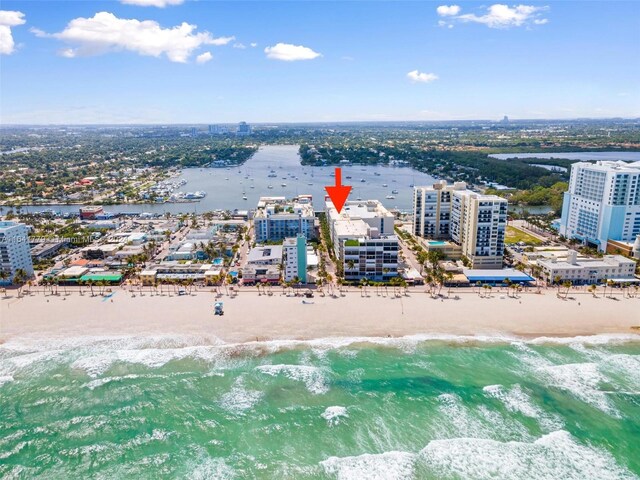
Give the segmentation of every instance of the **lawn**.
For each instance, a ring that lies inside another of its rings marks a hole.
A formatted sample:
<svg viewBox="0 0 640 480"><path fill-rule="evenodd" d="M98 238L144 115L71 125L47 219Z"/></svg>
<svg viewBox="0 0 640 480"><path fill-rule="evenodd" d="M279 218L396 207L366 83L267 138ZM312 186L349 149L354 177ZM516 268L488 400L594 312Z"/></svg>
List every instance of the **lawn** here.
<svg viewBox="0 0 640 480"><path fill-rule="evenodd" d="M527 233L512 226L506 226L505 243L508 244L516 244L523 241L526 245L530 245L535 246L542 244L542 241L535 237Z"/></svg>

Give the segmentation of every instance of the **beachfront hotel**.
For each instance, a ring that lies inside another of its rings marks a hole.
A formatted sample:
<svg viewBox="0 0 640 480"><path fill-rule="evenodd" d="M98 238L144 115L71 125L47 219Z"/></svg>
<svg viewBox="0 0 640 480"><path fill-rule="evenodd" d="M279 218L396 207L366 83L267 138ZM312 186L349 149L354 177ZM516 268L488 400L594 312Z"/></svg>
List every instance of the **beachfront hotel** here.
<svg viewBox="0 0 640 480"><path fill-rule="evenodd" d="M430 186L414 187L414 210L413 231L416 236L435 239L451 239L461 247L461 254L468 259L473 269L502 269L508 201L495 195L485 195L469 190L464 182L457 182L449 186L446 181L439 181Z"/></svg>
<svg viewBox="0 0 640 480"><path fill-rule="evenodd" d="M537 265L541 267L542 277L549 283L557 281L561 282L570 281L575 285L598 284L609 280L615 283L637 283L638 279L634 275L636 265L634 261L620 255L606 255L600 258L581 257L576 250L568 250L565 257L552 256L537 261Z"/></svg>
<svg viewBox="0 0 640 480"><path fill-rule="evenodd" d="M26 225L11 221L0 221L0 270L9 274L7 281L12 283L17 270L23 269L30 278L34 273L28 236L28 229Z"/></svg>
<svg viewBox="0 0 640 480"><path fill-rule="evenodd" d="M375 281L387 281L398 275L398 254L399 246L398 239L394 232L394 217L378 200L356 201L347 201L339 214L330 199L326 199L326 213L331 237L336 257L342 265L346 281L358 281L364 278Z"/></svg>
<svg viewBox="0 0 640 480"><path fill-rule="evenodd" d="M579 162L572 164L569 188L564 197L559 233L568 238L575 238L604 252L610 240L625 242L634 242L640 233L640 162L627 163L620 161L599 161L595 163Z"/></svg>
<svg viewBox="0 0 640 480"><path fill-rule="evenodd" d="M302 235L285 239L283 243L283 274L284 280L288 282L297 278L302 283L307 283L307 245L306 238Z"/></svg>
<svg viewBox="0 0 640 480"><path fill-rule="evenodd" d="M312 203L312 197L308 195L301 195L289 201L284 197L260 197L253 217L256 242L260 243L274 241L282 241L286 238L302 235L307 239L312 239L316 236L315 221L315 214Z"/></svg>

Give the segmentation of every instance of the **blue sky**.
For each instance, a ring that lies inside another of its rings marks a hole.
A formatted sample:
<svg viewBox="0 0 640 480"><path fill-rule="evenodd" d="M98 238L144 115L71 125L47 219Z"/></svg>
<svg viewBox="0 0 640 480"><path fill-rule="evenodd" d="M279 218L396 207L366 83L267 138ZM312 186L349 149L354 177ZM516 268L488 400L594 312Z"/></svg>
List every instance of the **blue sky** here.
<svg viewBox="0 0 640 480"><path fill-rule="evenodd" d="M205 0L21 1L3 0L0 13L0 116L1 123L177 123L338 121L474 119L523 118L640 117L640 2L530 2L504 5L478 2L359 1L349 2L209 1ZM160 7L122 3L178 3Z"/></svg>

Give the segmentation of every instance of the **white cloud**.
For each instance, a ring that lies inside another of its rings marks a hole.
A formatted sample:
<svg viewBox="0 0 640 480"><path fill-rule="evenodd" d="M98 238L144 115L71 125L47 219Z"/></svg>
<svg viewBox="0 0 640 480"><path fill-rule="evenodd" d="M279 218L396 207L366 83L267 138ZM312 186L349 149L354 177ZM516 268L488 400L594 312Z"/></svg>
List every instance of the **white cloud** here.
<svg viewBox="0 0 640 480"><path fill-rule="evenodd" d="M196 62L199 64L203 64L209 62L213 57L211 53L207 51L201 54L196 57Z"/></svg>
<svg viewBox="0 0 640 480"><path fill-rule="evenodd" d="M407 73L407 77L413 82L428 83L436 80L439 78L436 74L419 72L418 70L414 70Z"/></svg>
<svg viewBox="0 0 640 480"><path fill-rule="evenodd" d="M211 44L217 46L222 46L226 45L235 40L235 36L227 36L229 37L225 37L213 38L210 43Z"/></svg>
<svg viewBox="0 0 640 480"><path fill-rule="evenodd" d="M98 12L91 18L77 18L70 21L62 32L47 35L69 43L73 47L62 50L62 55L70 58L80 56L97 55L112 51L128 50L142 55L158 57L164 54L170 61L183 63L188 61L194 51L203 45L224 45L233 41L234 37L213 38L209 32L195 33L196 26L184 22L178 26L170 28L162 28L155 20L140 21L136 19L122 19L109 12ZM47 34L38 30L36 34L40 36Z"/></svg>
<svg viewBox="0 0 640 480"><path fill-rule="evenodd" d="M510 6L503 4L493 4L487 8L487 12L483 15L477 15L472 13L466 14L460 14L461 9L458 5L447 6L445 5L439 6L436 10L439 16L448 17L448 21L439 20L438 26L451 28L454 21L466 23L476 23L483 24L491 28L504 29L534 24L541 25L548 23L548 19L542 17L542 13L549 8L545 6L520 5Z"/></svg>
<svg viewBox="0 0 640 480"><path fill-rule="evenodd" d="M251 42L253 43L250 43L250 45L253 49L254 48L258 46L258 43L255 42Z"/></svg>
<svg viewBox="0 0 640 480"><path fill-rule="evenodd" d="M141 6L152 6L156 7L161 8L172 5L178 5L182 4L185 0L120 0L122 4L127 4Z"/></svg>
<svg viewBox="0 0 640 480"><path fill-rule="evenodd" d="M246 49L246 47L243 43L239 42L233 44L233 48L242 49Z"/></svg>
<svg viewBox="0 0 640 480"><path fill-rule="evenodd" d="M17 26L25 24L24 13L18 11L0 10L0 54L11 55L15 50L15 43L12 35L11 28Z"/></svg>
<svg viewBox="0 0 640 480"><path fill-rule="evenodd" d="M437 11L438 15L443 16L453 16L458 15L461 9L461 7L457 5L453 5L449 6L445 5L442 5L437 7L436 11Z"/></svg>
<svg viewBox="0 0 640 480"><path fill-rule="evenodd" d="M283 43L279 43L275 45L264 49L267 58L284 61L312 60L322 55L307 47Z"/></svg>

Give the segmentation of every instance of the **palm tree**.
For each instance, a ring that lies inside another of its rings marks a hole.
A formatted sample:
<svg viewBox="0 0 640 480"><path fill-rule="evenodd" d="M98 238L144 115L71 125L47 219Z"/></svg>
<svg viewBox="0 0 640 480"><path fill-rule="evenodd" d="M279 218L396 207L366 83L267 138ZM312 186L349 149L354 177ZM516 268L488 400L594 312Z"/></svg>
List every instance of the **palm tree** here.
<svg viewBox="0 0 640 480"><path fill-rule="evenodd" d="M606 286L610 287L610 292L611 290L610 297L613 295L613 288L615 284L616 283L612 280L610 279L606 281Z"/></svg>
<svg viewBox="0 0 640 480"><path fill-rule="evenodd" d="M416 256L416 258L420 265L420 273L422 276L424 269L424 265L426 261L430 258L428 254L423 250L421 250Z"/></svg>
<svg viewBox="0 0 640 480"><path fill-rule="evenodd" d="M569 291L572 286L572 282L569 280L565 280L562 285L565 289L566 289L564 298L566 299L568 295Z"/></svg>
<svg viewBox="0 0 640 480"><path fill-rule="evenodd" d="M0 269L0 281L5 282L10 278L10 274L8 271Z"/></svg>
<svg viewBox="0 0 640 480"><path fill-rule="evenodd" d="M510 293L509 293L512 283L512 282L508 277L506 278L505 278L503 283L506 285L507 289L507 296L510 296Z"/></svg>
<svg viewBox="0 0 640 480"><path fill-rule="evenodd" d="M21 295L21 291L24 285L24 284L28 278L28 274L27 273L24 269L20 268L15 271L14 275L13 282L18 285L18 297L22 296Z"/></svg>
<svg viewBox="0 0 640 480"><path fill-rule="evenodd" d="M454 276L452 272L448 271L443 275L445 275L445 279L448 285L448 291L447 296L450 297L452 280L453 280Z"/></svg>
<svg viewBox="0 0 640 480"><path fill-rule="evenodd" d="M596 285L592 284L593 285L589 285L588 290L595 298L597 298L596 289Z"/></svg>

